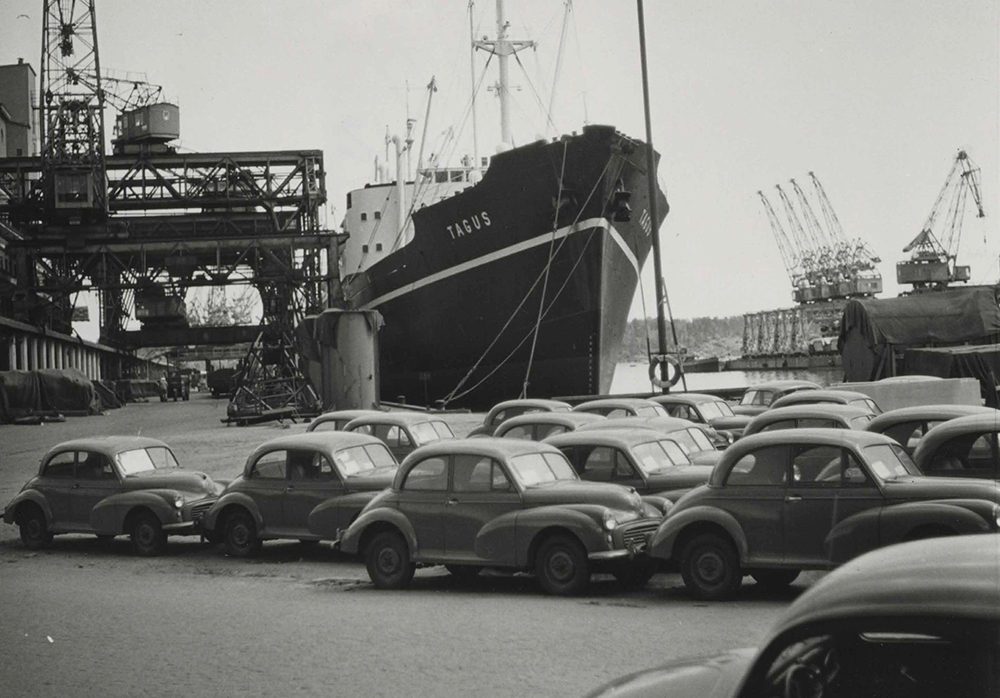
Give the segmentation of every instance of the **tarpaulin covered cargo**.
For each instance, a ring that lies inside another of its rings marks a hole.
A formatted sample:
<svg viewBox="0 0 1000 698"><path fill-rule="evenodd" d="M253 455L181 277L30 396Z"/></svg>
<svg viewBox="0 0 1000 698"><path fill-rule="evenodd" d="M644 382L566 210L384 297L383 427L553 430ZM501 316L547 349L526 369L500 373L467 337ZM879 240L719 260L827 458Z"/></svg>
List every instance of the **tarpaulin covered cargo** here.
<svg viewBox="0 0 1000 698"><path fill-rule="evenodd" d="M943 378L973 377L980 382L981 395L985 405L996 408L1000 406L998 402L997 386L1000 381L1000 344L995 343L984 345L972 345L952 347L914 348L907 349L905 353L905 365L908 373L936 376Z"/></svg>
<svg viewBox="0 0 1000 698"><path fill-rule="evenodd" d="M102 408L96 391L90 379L78 369L43 369L32 371L0 371L0 421L8 422L21 418L46 413L97 414Z"/></svg>

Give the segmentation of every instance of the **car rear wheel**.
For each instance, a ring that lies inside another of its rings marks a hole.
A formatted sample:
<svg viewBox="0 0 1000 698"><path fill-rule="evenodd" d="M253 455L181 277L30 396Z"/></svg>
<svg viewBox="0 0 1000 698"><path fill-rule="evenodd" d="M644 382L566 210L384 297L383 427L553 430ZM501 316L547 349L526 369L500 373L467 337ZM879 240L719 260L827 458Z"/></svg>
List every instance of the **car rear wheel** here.
<svg viewBox="0 0 1000 698"><path fill-rule="evenodd" d="M148 512L142 512L135 517L130 534L134 554L140 556L154 556L160 554L166 548L167 536L156 516Z"/></svg>
<svg viewBox="0 0 1000 698"><path fill-rule="evenodd" d="M470 582L479 576L483 566L473 565L445 565L448 572L460 582Z"/></svg>
<svg viewBox="0 0 1000 698"><path fill-rule="evenodd" d="M415 570L415 564L410 561L407 543L400 534L393 531L383 531L375 536L367 548L365 557L367 570L372 581L376 587L386 589L397 589L406 587L412 580Z"/></svg>
<svg viewBox="0 0 1000 698"><path fill-rule="evenodd" d="M777 589L784 588L793 583L800 573L800 570L794 569L762 569L752 571L751 575L758 585L771 589Z"/></svg>
<svg viewBox="0 0 1000 698"><path fill-rule="evenodd" d="M255 522L249 514L243 511L236 511L226 518L224 543L227 553L233 557L246 558L256 555L262 547L262 542L257 534Z"/></svg>
<svg viewBox="0 0 1000 698"><path fill-rule="evenodd" d="M722 536L712 533L706 533L694 537L684 548L680 562L683 581L692 595L699 599L708 600L720 600L732 597L742 584L742 576L736 551L732 543Z"/></svg>
<svg viewBox="0 0 1000 698"><path fill-rule="evenodd" d="M541 546L536 557L535 567L539 582L543 589L550 594L567 596L582 593L590 582L590 573L588 559L583 546L574 538L564 535L554 535L547 539Z"/></svg>
<svg viewBox="0 0 1000 698"><path fill-rule="evenodd" d="M38 550L46 547L52 542L53 534L49 531L44 513L37 505L23 506L18 516L18 521L20 536L23 544L30 550Z"/></svg>

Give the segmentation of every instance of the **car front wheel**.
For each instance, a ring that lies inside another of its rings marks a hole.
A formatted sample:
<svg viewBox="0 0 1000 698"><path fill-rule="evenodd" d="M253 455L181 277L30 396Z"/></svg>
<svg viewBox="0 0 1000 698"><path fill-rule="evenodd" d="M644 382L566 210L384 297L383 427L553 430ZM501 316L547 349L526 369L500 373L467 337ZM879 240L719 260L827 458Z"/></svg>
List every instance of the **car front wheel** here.
<svg viewBox="0 0 1000 698"><path fill-rule="evenodd" d="M167 536L157 518L152 513L142 512L135 518L130 535L134 554L140 556L154 556L160 554L166 546Z"/></svg>
<svg viewBox="0 0 1000 698"><path fill-rule="evenodd" d="M366 567L371 580L377 588L390 589L397 589L406 587L412 580L415 570L415 564L410 561L407 543L400 534L393 531L384 531L375 536L366 549Z"/></svg>
<svg viewBox="0 0 1000 698"><path fill-rule="evenodd" d="M705 600L720 600L732 597L742 584L742 575L736 550L730 541L718 534L706 533L694 537L684 548L680 562L683 581L691 593L697 598Z"/></svg>
<svg viewBox="0 0 1000 698"><path fill-rule="evenodd" d="M225 547L228 554L234 557L243 558L251 557L257 554L263 544L257 534L255 522L247 512L237 510L226 519L224 539Z"/></svg>
<svg viewBox="0 0 1000 698"><path fill-rule="evenodd" d="M23 511L19 513L18 521L20 536L23 544L30 550L37 550L47 547L53 539L53 535L48 529L46 518L41 509L36 505L31 504L24 507Z"/></svg>
<svg viewBox="0 0 1000 698"><path fill-rule="evenodd" d="M587 555L581 544L573 538L563 535L555 535L546 540L540 548L536 560L536 573L540 584L545 591L551 594L567 596L582 593L590 582L590 573Z"/></svg>

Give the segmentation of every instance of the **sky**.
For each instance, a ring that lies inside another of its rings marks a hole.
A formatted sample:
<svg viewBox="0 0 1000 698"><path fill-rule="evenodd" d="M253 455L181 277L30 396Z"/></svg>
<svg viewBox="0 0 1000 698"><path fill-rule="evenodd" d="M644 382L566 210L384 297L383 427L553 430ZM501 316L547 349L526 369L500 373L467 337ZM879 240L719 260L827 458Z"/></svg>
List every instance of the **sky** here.
<svg viewBox="0 0 1000 698"><path fill-rule="evenodd" d="M973 282L997 281L1000 254L998 176L999 73L997 0L716 0L712 2L647 0L645 8L654 146L663 155L658 174L672 208L661 231L664 273L675 317L728 316L792 305L791 287L756 192L763 189L777 208L774 185L794 178L805 186L811 170L821 179L848 237L862 237L880 257L886 297L898 294L894 271L903 247L920 231L959 149L965 149L980 168L986 218L977 219L969 201L958 262L971 265ZM408 106L418 148L431 76L438 82L428 126L427 150L451 154L453 163L471 151L469 23L468 0L368 0L364 2L229 0L97 0L97 20L102 67L143 73L181 108L181 148L193 151L323 149L327 174L327 226L339 226L347 192L372 180L375 157L385 155L385 132L405 134ZM572 5L553 120L560 134L580 129L586 123L612 124L629 135L645 139L636 5L626 0L576 0ZM549 102L564 6L562 0L505 0L511 38L533 38L540 44L511 66L515 142L526 143L547 132L542 106ZM23 58L39 68L42 0L0 0L0 64ZM498 105L491 92L477 96L480 154L492 153L499 138ZM477 0L471 15L478 36L495 33L494 0ZM648 261L641 276L647 300L645 314L637 292L632 315L654 314L652 262ZM455 146L441 148L447 128L453 128ZM483 86L497 79L492 65Z"/></svg>

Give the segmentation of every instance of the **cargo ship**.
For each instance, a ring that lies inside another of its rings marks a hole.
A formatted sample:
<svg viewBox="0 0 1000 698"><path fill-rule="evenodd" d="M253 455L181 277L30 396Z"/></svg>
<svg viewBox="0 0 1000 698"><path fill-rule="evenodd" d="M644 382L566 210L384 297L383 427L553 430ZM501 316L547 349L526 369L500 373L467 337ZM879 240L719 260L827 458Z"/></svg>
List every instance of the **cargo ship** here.
<svg viewBox="0 0 1000 698"><path fill-rule="evenodd" d="M608 126L586 125L581 132L512 147L504 102L507 55L525 42L508 42L498 1L498 40L478 42L494 52L500 65L501 145L490 159L465 158L460 168L418 164L413 180L397 175L348 193L344 230L349 235L339 258L347 307L378 310L384 322L379 332L380 394L385 401L479 409L511 397L606 393L610 388L629 312L644 261L650 252L652 227L661 225L668 209L664 194L656 188L658 221L649 215L649 191L644 144ZM403 172L404 140L396 137L397 173Z"/></svg>

